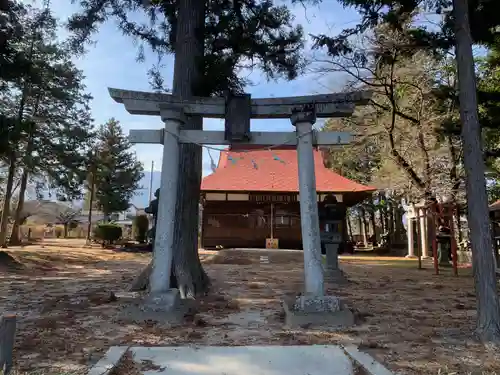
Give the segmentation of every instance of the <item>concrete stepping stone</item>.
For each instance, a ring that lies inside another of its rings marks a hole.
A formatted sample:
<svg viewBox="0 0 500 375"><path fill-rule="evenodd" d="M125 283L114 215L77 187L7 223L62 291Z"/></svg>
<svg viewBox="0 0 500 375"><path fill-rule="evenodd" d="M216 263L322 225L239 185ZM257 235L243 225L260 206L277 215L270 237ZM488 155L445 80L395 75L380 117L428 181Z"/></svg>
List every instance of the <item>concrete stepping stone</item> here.
<svg viewBox="0 0 500 375"><path fill-rule="evenodd" d="M150 375L266 375L272 374L277 375L352 375L359 374L359 369L363 368L365 375L394 375L368 354L360 352L355 346L321 345L312 346L258 346L224 347L211 346L201 347L132 347L128 349L141 374ZM112 347L106 356L90 370L89 375L108 375L112 369L110 365L111 357L115 360L119 351L125 353L122 347ZM115 366L120 361L116 359Z"/></svg>

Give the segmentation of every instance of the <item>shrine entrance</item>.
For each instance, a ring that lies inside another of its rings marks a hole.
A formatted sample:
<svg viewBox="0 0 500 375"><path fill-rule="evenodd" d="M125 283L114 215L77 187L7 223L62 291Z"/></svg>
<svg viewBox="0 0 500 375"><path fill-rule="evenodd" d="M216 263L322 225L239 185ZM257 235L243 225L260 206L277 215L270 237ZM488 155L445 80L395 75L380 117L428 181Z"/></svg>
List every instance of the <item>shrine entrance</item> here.
<svg viewBox="0 0 500 375"><path fill-rule="evenodd" d="M224 98L192 98L185 100L171 95L113 89L109 89L111 97L116 101L123 104L129 113L160 116L166 126L160 130L131 130L130 135L131 143L160 143L164 144L161 182L156 235L154 244L152 270L149 282L152 307L156 313L162 304L165 311L172 311L179 299L178 292L169 288L173 251L175 208L177 197L179 153L179 143L190 143L200 145L259 145L271 148L281 145L297 146L297 165L302 239L304 258L304 293L292 301L284 302L288 323L305 324L308 319L317 319L330 324L336 316L342 325L353 323L353 314L345 310L337 297L324 295L324 283L316 184L314 146L342 146L350 143L351 135L343 132L315 132L313 126L317 118L348 117L352 115L356 106L368 103L372 93L365 91L297 97L273 98L252 100L250 95ZM289 118L297 132L250 132L250 118ZM183 130L186 117L192 115L225 119L225 131Z"/></svg>

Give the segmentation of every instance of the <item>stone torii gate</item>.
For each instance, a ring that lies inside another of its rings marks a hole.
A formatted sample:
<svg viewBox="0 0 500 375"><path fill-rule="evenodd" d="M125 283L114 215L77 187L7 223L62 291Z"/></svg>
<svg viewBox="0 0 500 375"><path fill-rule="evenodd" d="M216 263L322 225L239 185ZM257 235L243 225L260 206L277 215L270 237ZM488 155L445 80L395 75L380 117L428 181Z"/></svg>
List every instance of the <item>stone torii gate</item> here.
<svg viewBox="0 0 500 375"><path fill-rule="evenodd" d="M177 197L179 143L192 143L200 145L230 145L235 143L268 146L285 144L297 146L301 224L304 258L305 294L290 304L285 304L288 315L298 313L326 312L337 311L340 305L338 299L324 295L324 286L313 150L313 146L328 146L350 144L351 134L343 132L313 132L313 126L317 118L347 117L352 115L356 105L364 105L370 100L372 92L364 91L295 97L252 99L248 95L208 98L196 97L186 100L166 94L124 90L110 88L109 93L115 101L124 105L130 114L160 116L165 125L164 129L152 130L130 130L130 143L163 144L163 155L160 193L157 222L157 232L154 245L152 271L150 277L150 295L156 310L170 311L178 299L178 292L169 288L173 251L175 208ZM250 118L263 119L274 119L289 118L296 128L296 132L250 132ZM199 115L208 118L226 118L225 131L182 130L187 116Z"/></svg>

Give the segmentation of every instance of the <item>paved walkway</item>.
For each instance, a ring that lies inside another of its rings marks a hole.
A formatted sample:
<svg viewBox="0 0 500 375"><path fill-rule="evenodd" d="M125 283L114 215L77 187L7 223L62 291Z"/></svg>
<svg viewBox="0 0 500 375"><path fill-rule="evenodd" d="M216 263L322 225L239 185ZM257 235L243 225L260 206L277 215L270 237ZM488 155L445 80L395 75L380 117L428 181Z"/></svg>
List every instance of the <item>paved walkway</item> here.
<svg viewBox="0 0 500 375"><path fill-rule="evenodd" d="M315 346L282 346L200 347L112 347L107 354L95 367L90 370L89 375L107 375L119 361L123 354L128 350L141 373L147 375L167 374L172 375L320 375L354 375L358 374L375 375L391 375L393 374L367 354L359 352L355 346L349 346L343 347L334 345L328 346L319 345ZM364 372L359 372L360 368L364 368Z"/></svg>

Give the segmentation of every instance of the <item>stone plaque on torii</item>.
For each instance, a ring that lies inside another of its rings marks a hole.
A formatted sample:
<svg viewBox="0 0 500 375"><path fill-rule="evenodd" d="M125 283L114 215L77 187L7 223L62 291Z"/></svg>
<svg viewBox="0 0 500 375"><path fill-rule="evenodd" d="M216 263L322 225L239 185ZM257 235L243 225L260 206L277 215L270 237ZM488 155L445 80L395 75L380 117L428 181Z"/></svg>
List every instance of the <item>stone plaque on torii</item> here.
<svg viewBox="0 0 500 375"><path fill-rule="evenodd" d="M369 91L363 91L294 97L253 99L247 94L241 96L204 98L196 97L186 100L168 94L123 90L110 88L109 93L116 102L124 104L126 110L131 114L160 116L165 125L164 129L152 130L130 130L130 143L163 144L163 155L160 198L158 210L157 227L153 253L153 264L150 279L150 294L161 303L174 304L176 299L160 297L177 293L169 289L173 252L174 229L180 143L192 143L200 145L220 145L243 144L269 146L278 145L297 145L301 223L304 258L304 295L285 305L288 323L298 322L303 325L305 317L320 314L320 320L329 320L328 316L342 309L338 298L324 295L324 284L313 151L314 146L338 146L350 144L351 134L344 132L313 132L313 126L317 118L335 118L352 116L356 105L366 105L373 94ZM296 128L296 132L250 132L250 118L261 119L276 119L289 118ZM225 118L225 131L182 130L187 116L193 115L209 118ZM345 319L352 321L352 314Z"/></svg>

